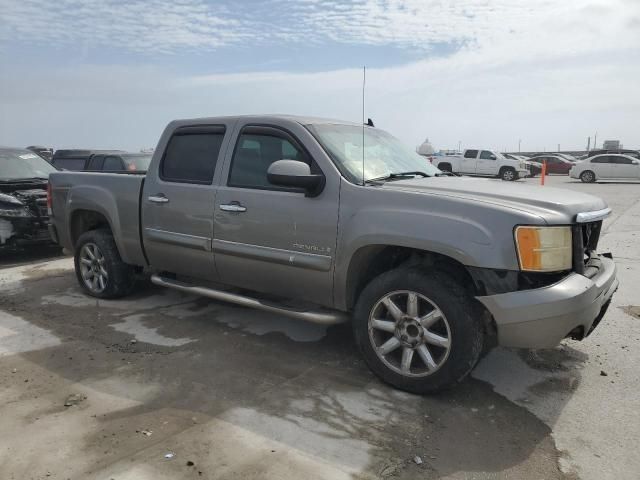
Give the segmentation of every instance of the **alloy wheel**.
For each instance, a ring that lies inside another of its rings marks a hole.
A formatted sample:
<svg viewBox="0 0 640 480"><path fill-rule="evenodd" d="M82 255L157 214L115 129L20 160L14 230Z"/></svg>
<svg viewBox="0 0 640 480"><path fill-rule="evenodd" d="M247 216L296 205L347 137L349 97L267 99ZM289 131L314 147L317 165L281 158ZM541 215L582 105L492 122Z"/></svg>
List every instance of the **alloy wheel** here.
<svg viewBox="0 0 640 480"><path fill-rule="evenodd" d="M399 374L412 377L424 377L433 374L445 363L451 350L452 338L449 324L443 312L432 300L417 292L405 290L388 293L375 304L370 313L368 323L369 339L379 359L389 368Z"/></svg>
<svg viewBox="0 0 640 480"><path fill-rule="evenodd" d="M83 281L88 289L95 293L102 293L106 288L108 280L108 273L105 267L105 258L98 246L93 243L87 243L82 246L79 257L80 268Z"/></svg>

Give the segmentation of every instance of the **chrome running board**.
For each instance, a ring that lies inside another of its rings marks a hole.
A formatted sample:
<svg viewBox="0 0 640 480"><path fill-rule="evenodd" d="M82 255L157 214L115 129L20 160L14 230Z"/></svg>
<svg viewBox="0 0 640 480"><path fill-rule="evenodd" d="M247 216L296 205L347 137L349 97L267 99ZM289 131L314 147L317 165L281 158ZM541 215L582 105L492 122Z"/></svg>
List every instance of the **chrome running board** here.
<svg viewBox="0 0 640 480"><path fill-rule="evenodd" d="M300 310L281 306L258 299L236 293L205 287L192 285L169 278L163 277L155 274L150 277L153 284L181 291L187 293L206 297L242 306L284 315L288 317L323 325L331 325L345 322L349 320L349 316L345 313L334 310L320 308L316 310Z"/></svg>

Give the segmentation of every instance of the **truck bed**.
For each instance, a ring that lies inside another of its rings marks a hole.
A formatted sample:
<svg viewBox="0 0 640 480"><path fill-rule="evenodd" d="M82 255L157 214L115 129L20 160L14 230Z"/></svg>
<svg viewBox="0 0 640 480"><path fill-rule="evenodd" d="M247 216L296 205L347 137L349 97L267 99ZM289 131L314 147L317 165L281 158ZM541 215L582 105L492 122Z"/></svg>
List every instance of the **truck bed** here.
<svg viewBox="0 0 640 480"><path fill-rule="evenodd" d="M82 211L97 212L108 219L123 261L132 265L145 265L146 263L140 238L140 198L145 179L145 173L133 173L69 172L65 171L50 174L52 202L51 223L60 244L68 249L72 249L75 241L74 225L82 221Z"/></svg>

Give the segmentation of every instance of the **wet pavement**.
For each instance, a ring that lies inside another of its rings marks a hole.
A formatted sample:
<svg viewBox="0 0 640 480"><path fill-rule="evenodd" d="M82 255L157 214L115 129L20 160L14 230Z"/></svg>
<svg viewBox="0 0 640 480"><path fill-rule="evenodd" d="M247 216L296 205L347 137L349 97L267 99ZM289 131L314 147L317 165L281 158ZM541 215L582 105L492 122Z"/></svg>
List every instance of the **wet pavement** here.
<svg viewBox="0 0 640 480"><path fill-rule="evenodd" d="M607 223L600 250L611 250L618 259L621 287L605 320L592 336L583 342L568 341L554 350L533 352L496 349L483 359L471 378L455 390L434 396L415 396L389 388L372 376L356 352L349 325L326 328L163 289L141 282L135 294L120 301L99 301L81 294L69 258L0 258L0 446L0 479L52 478L68 479L313 478L475 479L636 478L640 463L635 452L640 436L639 362L640 323L634 313L640 256L635 236L640 230L640 185L584 185L553 176L548 183L602 195L617 212Z"/></svg>

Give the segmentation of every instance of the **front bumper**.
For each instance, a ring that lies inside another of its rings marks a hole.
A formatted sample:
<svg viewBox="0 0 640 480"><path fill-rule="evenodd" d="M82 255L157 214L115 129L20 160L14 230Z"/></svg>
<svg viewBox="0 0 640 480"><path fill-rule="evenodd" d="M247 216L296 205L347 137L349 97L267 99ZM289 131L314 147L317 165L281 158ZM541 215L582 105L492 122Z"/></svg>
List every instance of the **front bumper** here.
<svg viewBox="0 0 640 480"><path fill-rule="evenodd" d="M599 322L608 307L612 296L618 287L615 263L610 258L600 257L602 265L597 274L590 278L574 273L549 287L476 297L494 317L497 329L499 344L508 347L529 348L534 349L555 347L563 338L576 335L580 337L587 336Z"/></svg>

